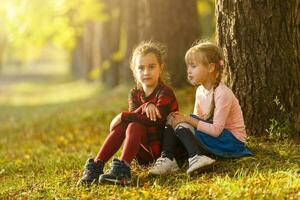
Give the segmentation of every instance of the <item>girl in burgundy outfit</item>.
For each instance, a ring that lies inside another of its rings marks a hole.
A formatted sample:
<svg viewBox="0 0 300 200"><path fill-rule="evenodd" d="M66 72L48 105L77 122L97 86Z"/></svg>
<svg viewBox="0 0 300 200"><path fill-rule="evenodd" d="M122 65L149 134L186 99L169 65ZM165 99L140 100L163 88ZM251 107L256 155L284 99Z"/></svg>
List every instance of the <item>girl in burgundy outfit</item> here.
<svg viewBox="0 0 300 200"><path fill-rule="evenodd" d="M134 76L137 86L130 91L128 101L130 109L126 112L122 112L113 119L110 125L110 131L97 155L94 159L87 160L83 177L78 181L81 183L90 184L94 182L106 183L129 184L131 181L131 173L130 164L135 157L139 164L151 164L160 156L162 135L167 117L171 112L178 111L178 106L176 98L172 89L165 85L162 80L164 76L164 61L163 51L160 44L151 42L142 42L136 48L133 53L130 66ZM104 164L118 151L123 142L124 144L120 159L114 158L112 161L111 168L107 173L103 173Z"/></svg>

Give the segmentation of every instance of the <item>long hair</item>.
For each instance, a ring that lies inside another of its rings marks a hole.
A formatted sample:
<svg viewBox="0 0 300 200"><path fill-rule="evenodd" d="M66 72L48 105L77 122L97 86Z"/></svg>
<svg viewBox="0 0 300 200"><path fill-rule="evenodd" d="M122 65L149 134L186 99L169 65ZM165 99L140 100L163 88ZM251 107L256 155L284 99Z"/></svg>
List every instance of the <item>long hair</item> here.
<svg viewBox="0 0 300 200"><path fill-rule="evenodd" d="M186 63L187 61L193 58L196 59L196 62L199 62L206 66L207 66L212 63L216 65L215 66L216 77L214 81L213 92L212 102L210 107L209 112L204 118L206 120L212 120L215 108L215 100L214 102L215 89L217 88L221 81L223 73L224 65L224 56L222 50L215 44L211 42L198 42L188 50L185 56Z"/></svg>

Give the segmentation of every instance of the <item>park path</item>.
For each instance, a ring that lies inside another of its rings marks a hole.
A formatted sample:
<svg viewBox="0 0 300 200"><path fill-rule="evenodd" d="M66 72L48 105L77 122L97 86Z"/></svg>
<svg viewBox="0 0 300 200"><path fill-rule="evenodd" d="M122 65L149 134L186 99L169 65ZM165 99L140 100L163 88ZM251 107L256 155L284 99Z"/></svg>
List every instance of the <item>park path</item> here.
<svg viewBox="0 0 300 200"><path fill-rule="evenodd" d="M3 95L5 95L10 88L11 87L19 83L24 82L35 82L37 83L43 81L49 80L55 77L53 76L55 75L37 74L6 74L4 75L0 75L0 96Z"/></svg>

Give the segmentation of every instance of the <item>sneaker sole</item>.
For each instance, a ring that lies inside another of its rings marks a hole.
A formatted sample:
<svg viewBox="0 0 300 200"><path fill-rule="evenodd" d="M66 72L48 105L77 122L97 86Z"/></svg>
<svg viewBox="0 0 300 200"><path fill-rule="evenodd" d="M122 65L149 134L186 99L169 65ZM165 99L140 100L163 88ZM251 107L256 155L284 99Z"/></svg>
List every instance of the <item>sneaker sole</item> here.
<svg viewBox="0 0 300 200"><path fill-rule="evenodd" d="M154 173L149 172L148 175L151 176L158 176L171 174L175 172L179 171L179 168L176 169L165 173L158 173L160 174Z"/></svg>
<svg viewBox="0 0 300 200"><path fill-rule="evenodd" d="M188 172L186 173L190 176L192 176L202 173L207 172L214 168L215 164L215 162L214 162L210 164L199 168L192 171L188 173Z"/></svg>
<svg viewBox="0 0 300 200"><path fill-rule="evenodd" d="M120 180L110 179L99 179L99 183L102 184L106 183L116 185L116 184L121 185L127 185L131 184L131 181Z"/></svg>

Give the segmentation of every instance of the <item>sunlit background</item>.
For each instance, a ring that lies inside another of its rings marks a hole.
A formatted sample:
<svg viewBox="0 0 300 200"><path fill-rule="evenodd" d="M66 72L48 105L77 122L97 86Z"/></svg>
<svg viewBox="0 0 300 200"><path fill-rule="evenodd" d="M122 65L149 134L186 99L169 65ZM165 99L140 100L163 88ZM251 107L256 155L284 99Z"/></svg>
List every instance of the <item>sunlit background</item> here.
<svg viewBox="0 0 300 200"><path fill-rule="evenodd" d="M1 0L0 9L0 130L4 135L16 127L24 128L24 124L42 123L37 119L49 118L53 114L58 116L63 114L77 112L81 117L84 108L78 109L84 105L88 107L85 111L90 114L90 109L104 113L102 105L106 105L106 109L112 109L116 112L126 108L127 90L135 84L128 66L132 50L138 43L144 40L153 40L163 43L168 50L167 69L171 76L171 84L175 87L185 86L186 82L185 68L183 59L186 51L196 39L206 38L214 39L215 35L214 0L198 0L185 1L181 0L155 1L109 0ZM184 101L193 101L192 95L188 99L186 94ZM193 104L186 107L190 110ZM114 104L108 106L106 102ZM112 113L107 116L111 118ZM193 94L188 90L188 94Z"/></svg>
<svg viewBox="0 0 300 200"><path fill-rule="evenodd" d="M69 63L70 53L76 46L76 38L82 36L84 24L90 21L98 21L105 20L107 17L103 11L103 4L96 0L77 0L73 1L59 0L50 0L46 1L38 0L2 0L0 10L0 19L1 49L0 53L1 73L14 70L21 72L29 70L38 70L38 68L43 67L45 71L55 71L50 68L61 68L56 70L60 72L66 72ZM49 66L42 66L47 63Z"/></svg>
<svg viewBox="0 0 300 200"><path fill-rule="evenodd" d="M29 72L41 74L58 73L70 74L73 78L81 78L89 80L98 80L103 81L100 77L104 70L110 67L113 59L118 61L119 64L123 62L128 62L128 54L130 54L132 47L142 40L152 38L140 36L133 42L125 41L129 38L126 34L126 27L130 24L134 25L138 17L128 16L128 10L131 12L148 12L146 6L151 6L150 3L132 8L131 1L85 0L2 0L0 8L0 74L12 73L21 74ZM213 38L214 34L214 0L195 1L198 18L196 22L199 24L197 35L192 37L191 39L208 37ZM168 46L168 42L162 37L154 37L154 38ZM187 15L182 14L186 18L187 23L191 23L192 18ZM115 44L105 44L105 40L118 42ZM161 18L165 17L170 14L162 10L158 12L165 13ZM168 25L171 28L175 22L171 21ZM144 20L152 20L147 16L143 16ZM112 38L102 38L104 34ZM171 5L167 5L165 10L170 9ZM154 7L160 5L157 3L153 3ZM119 83L111 83L112 87L116 85ZM79 47L81 52L75 52ZM110 30L110 34L104 33ZM188 40L186 46L190 45Z"/></svg>
<svg viewBox="0 0 300 200"><path fill-rule="evenodd" d="M33 105L72 101L87 98L100 86L114 88L120 85L132 85L133 81L128 66L129 60L133 47L143 40L153 40L161 42L166 46L169 53L167 62L173 86L182 86L185 81L185 73L175 73L179 71L184 72L184 66L183 57L185 52L196 39L206 38L215 39L214 0L182 1L170 1L162 4L157 1L105 0L1 0L0 15L0 104L13 105ZM183 5L187 8L177 12Z"/></svg>

